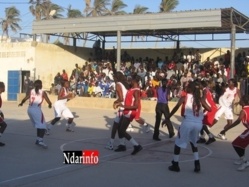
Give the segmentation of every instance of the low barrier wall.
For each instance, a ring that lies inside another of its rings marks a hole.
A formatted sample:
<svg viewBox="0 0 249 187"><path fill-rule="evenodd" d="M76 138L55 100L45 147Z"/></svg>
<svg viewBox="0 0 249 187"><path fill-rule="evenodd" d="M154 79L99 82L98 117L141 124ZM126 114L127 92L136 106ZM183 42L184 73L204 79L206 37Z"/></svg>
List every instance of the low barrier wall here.
<svg viewBox="0 0 249 187"><path fill-rule="evenodd" d="M68 102L67 105L70 109L70 107L83 108L91 108L113 110L113 103L115 99L111 98L105 98L85 97L78 97L78 96ZM155 111L156 101L144 100L142 100L142 112L155 113ZM20 103L21 101L25 96L25 94L21 93L17 95L17 102ZM47 95L53 104L56 101L57 97L56 95ZM169 102L169 106L170 112L176 104L176 102ZM180 115L180 109L175 113L178 115ZM46 102L43 102L43 104L47 105Z"/></svg>

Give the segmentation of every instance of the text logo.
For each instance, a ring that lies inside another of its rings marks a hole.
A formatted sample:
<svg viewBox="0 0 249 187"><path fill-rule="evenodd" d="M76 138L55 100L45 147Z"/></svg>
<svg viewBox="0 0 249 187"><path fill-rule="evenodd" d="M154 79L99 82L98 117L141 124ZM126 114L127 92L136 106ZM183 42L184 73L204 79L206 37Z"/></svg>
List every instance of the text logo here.
<svg viewBox="0 0 249 187"><path fill-rule="evenodd" d="M99 151L95 150L84 150L82 151L63 151L63 155L64 159L63 163L66 164L80 164L95 165L99 163Z"/></svg>

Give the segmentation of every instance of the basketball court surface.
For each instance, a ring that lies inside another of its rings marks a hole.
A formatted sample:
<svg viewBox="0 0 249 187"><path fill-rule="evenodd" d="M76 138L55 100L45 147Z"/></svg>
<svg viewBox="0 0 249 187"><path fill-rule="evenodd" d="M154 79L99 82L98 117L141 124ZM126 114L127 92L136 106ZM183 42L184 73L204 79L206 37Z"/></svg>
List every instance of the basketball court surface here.
<svg viewBox="0 0 249 187"><path fill-rule="evenodd" d="M27 114L27 103L22 107L18 107L16 102L4 102L2 109L8 126L0 141L6 143L6 147L0 147L0 187L19 186L31 187L56 186L65 187L63 186L80 187L89 186L93 187L104 186L115 187L140 186L146 187L152 186L183 187L187 186L218 187L223 186L228 187L241 186L248 183L249 171L249 167L241 172L236 170L238 166L233 165L233 161L238 158L230 142L241 133L244 129L243 125L241 124L227 132L227 136L228 140L218 140L211 145L200 144L199 149L201 168L201 173L193 173L194 165L193 156L189 145L186 150L182 149L180 157L180 167L181 171L178 173L169 171L168 167L171 163L173 156L174 138L169 139L166 127L161 128L160 138L163 140L159 142L152 140L152 132L146 133L144 128L134 121L132 123L134 127L134 131L129 133L143 146L143 150L136 155L131 155L133 148L130 142L126 142L127 148L126 152L115 152L104 148L110 138L111 128L115 114L115 110L70 108L75 116L75 132L66 132L65 120L62 120L52 128L50 135L45 136L44 141L48 146L48 150L35 145L36 135L36 130L32 125ZM85 150L97 150L99 153L99 162L97 165L75 164L68 165L63 163L63 151L83 151ZM155 122L155 113L142 113L142 116L152 128ZM221 119L211 130L216 136L226 123L225 119ZM52 120L54 116L53 110L43 106L43 110L46 121ZM182 120L180 116L173 116L172 119L176 132ZM116 134L115 146L118 146L118 137ZM248 149L245 154L248 155Z"/></svg>

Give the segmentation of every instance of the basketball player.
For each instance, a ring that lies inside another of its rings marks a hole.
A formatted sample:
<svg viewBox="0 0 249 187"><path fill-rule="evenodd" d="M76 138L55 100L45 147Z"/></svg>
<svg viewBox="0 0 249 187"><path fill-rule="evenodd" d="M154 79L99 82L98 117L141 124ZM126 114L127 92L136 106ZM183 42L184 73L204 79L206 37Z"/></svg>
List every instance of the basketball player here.
<svg viewBox="0 0 249 187"><path fill-rule="evenodd" d="M127 90L130 87L125 76L122 72L118 72L114 75L114 79L116 86L116 94L117 98L114 102L114 104L117 103L121 102L122 105L124 105L124 101L126 96ZM114 121L111 132L111 138L109 142L108 143L105 148L110 149L108 150L113 150L113 145L116 133L118 129L118 125L121 117L123 114L123 112L124 108L120 106L117 112L116 117L114 120ZM120 140L120 144L122 145L126 145L124 143L124 138Z"/></svg>
<svg viewBox="0 0 249 187"><path fill-rule="evenodd" d="M0 82L0 137L1 137L5 130L7 126L6 122L4 120L4 115L1 110L2 104L2 100L1 95L4 91L5 93L5 84L2 82ZM5 146L5 143L1 142L0 141L0 146Z"/></svg>
<svg viewBox="0 0 249 187"><path fill-rule="evenodd" d="M242 121L242 123L245 127L247 129L232 142L233 147L240 158L236 161L233 163L241 166L237 169L240 171L244 170L245 168L249 167L249 162L245 157L245 150L246 148L249 144L249 97L248 95L244 95L241 99L240 102L241 107L242 105L242 109L237 120L235 121L230 125L227 125L223 128L225 129L221 131L220 134L225 134L227 131L236 126Z"/></svg>
<svg viewBox="0 0 249 187"><path fill-rule="evenodd" d="M40 80L36 80L34 83L34 89L31 90L29 94L28 92L25 97L18 106L22 106L29 98L29 101L28 114L31 121L37 130L37 136L36 145L38 145L44 148L47 148L47 146L44 142L43 139L46 129L46 125L43 113L41 109L41 105L43 101L43 99L45 99L49 106L50 109L52 106L52 104L47 95L45 91L42 90L42 81Z"/></svg>
<svg viewBox="0 0 249 187"><path fill-rule="evenodd" d="M124 108L123 114L120 120L118 130L119 137L120 139L125 138L133 144L134 148L133 152L130 154L134 155L138 153L138 152L142 150L142 146L137 143L134 138L131 137L126 131L127 128L131 121L136 118L136 113L139 112L138 109L141 104L140 95L140 91L139 82L141 78L136 74L134 74L133 76L132 74L131 87L127 92L125 99L124 105L121 104L121 102L117 103L116 105ZM115 149L116 152L125 151L127 146L120 144L117 149Z"/></svg>
<svg viewBox="0 0 249 187"><path fill-rule="evenodd" d="M233 114L232 107L236 94L240 99L240 92L238 88L237 87L237 83L235 79L230 79L228 82L228 86L223 94L219 99L219 104L220 106L218 110L215 115L215 119L214 120L213 125L217 122L223 113L225 114L225 119L227 119L227 124L229 127L232 123L233 119ZM218 133L218 137L223 140L226 140L225 134L220 133L219 135Z"/></svg>
<svg viewBox="0 0 249 187"><path fill-rule="evenodd" d="M179 172L180 171L179 162L179 157L181 148L186 148L189 141L194 155L194 172L199 172L200 170L199 153L198 155L197 141L199 137L199 133L202 127L202 122L203 116L202 105L206 110L210 111L210 108L201 97L200 94L200 88L197 82L189 82L186 89L187 93L187 95L180 98L177 104L172 110L169 116L170 117L174 114L183 103L185 103L184 118L178 131L178 135L175 141L174 154L172 165L167 168L171 171Z"/></svg>
<svg viewBox="0 0 249 187"><path fill-rule="evenodd" d="M214 87L213 82L211 80L207 82L205 81L201 81L201 84L203 88L202 96L203 98L211 109L211 111L205 111L203 121L202 120L203 126L201 132L200 131L201 136L197 143L206 143L207 145L212 143L216 141L216 140L211 132L209 131L208 127L212 127L214 119L214 117L218 109L215 102L214 101L212 92L210 90ZM206 141L204 131L208 136L209 137L208 141Z"/></svg>
<svg viewBox="0 0 249 187"><path fill-rule="evenodd" d="M74 132L72 123L73 123L74 116L73 115L66 105L67 101L73 98L74 96L75 95L71 92L69 92L69 85L70 85L69 81L62 81L62 86L59 92L57 101L54 103L54 107L55 117L51 122L51 124L48 124L46 134L49 136L52 125L53 125L60 120L62 116L66 119L68 119L66 126L66 131L69 132Z"/></svg>

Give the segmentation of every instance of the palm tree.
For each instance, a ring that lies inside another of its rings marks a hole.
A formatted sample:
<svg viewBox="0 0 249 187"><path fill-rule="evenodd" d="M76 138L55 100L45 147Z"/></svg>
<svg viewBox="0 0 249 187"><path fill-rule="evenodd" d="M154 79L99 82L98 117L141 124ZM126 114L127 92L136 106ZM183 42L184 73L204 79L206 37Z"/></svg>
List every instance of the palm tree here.
<svg viewBox="0 0 249 187"><path fill-rule="evenodd" d="M122 0L113 0L111 4L111 6L109 10L108 9L106 15L123 15L127 13L121 9L123 9L128 6L124 3L123 2Z"/></svg>
<svg viewBox="0 0 249 187"><path fill-rule="evenodd" d="M133 14L146 14L148 9L149 8L140 5L136 5L134 9L133 10ZM140 36L133 37L133 35L131 39L133 40L131 41L135 40L135 42L137 37L139 39ZM142 41L144 38L144 36L141 36Z"/></svg>
<svg viewBox="0 0 249 187"><path fill-rule="evenodd" d="M20 16L20 11L14 6L10 6L12 7L7 7L5 10L5 18L3 19L1 25L2 23L2 31L3 31L1 39L1 41L5 32L6 35L8 39L9 36L9 28L12 30L10 31L17 32L17 30L21 30L21 28L18 23L19 22L21 21Z"/></svg>
<svg viewBox="0 0 249 187"><path fill-rule="evenodd" d="M51 19L62 18L63 16L61 13L64 11L63 8L58 5L53 3L49 0L30 0L29 3L31 4L29 8L30 11L37 21L38 20L46 20ZM49 38L48 34L46 37L46 43L48 42Z"/></svg>
<svg viewBox="0 0 249 187"><path fill-rule="evenodd" d="M143 14L147 13L148 8L140 5L136 5L134 9L133 10L133 14Z"/></svg>
<svg viewBox="0 0 249 187"><path fill-rule="evenodd" d="M179 0L162 0L160 6L160 12L167 12L171 11L176 8L179 3Z"/></svg>
<svg viewBox="0 0 249 187"><path fill-rule="evenodd" d="M72 7L73 6L69 5L67 11L67 18L76 18L83 17L83 16L80 10L76 9L72 9ZM62 35L64 38L64 43L65 45L69 45L70 41L69 43L69 38L70 36L75 37L77 33L63 33Z"/></svg>
<svg viewBox="0 0 249 187"><path fill-rule="evenodd" d="M107 7L110 3L109 4L110 0L94 0L93 7L90 7L90 13L89 11L88 15L94 16L92 17L101 16L105 15L105 14L107 11L108 10Z"/></svg>

